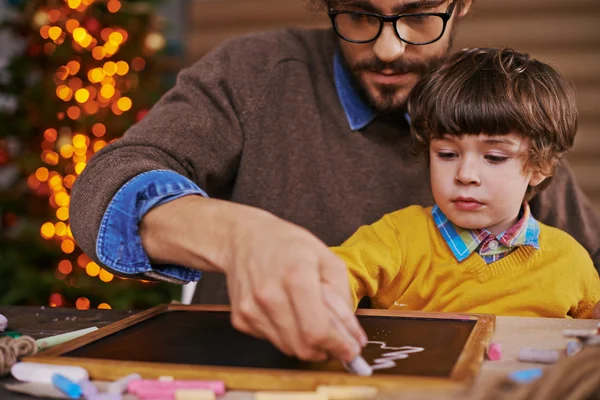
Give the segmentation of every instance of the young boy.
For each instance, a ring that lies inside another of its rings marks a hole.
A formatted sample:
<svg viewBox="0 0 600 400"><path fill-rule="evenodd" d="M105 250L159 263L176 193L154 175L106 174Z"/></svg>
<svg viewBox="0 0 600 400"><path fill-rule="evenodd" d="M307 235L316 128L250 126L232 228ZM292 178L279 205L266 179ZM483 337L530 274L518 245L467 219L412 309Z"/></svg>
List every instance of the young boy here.
<svg viewBox="0 0 600 400"><path fill-rule="evenodd" d="M506 49L472 49L460 51L416 85L410 96L408 107L415 149L426 157L429 163L432 191L436 204L432 207L412 206L387 215L372 225L362 227L344 243L332 249L348 266L355 307L363 296L369 296L375 308L428 311L486 313L502 315L551 317L600 318L600 279L586 250L566 233L536 221L530 212L527 200L549 183L553 169L566 151L572 147L577 127L576 98L564 78L553 68L524 54Z"/></svg>

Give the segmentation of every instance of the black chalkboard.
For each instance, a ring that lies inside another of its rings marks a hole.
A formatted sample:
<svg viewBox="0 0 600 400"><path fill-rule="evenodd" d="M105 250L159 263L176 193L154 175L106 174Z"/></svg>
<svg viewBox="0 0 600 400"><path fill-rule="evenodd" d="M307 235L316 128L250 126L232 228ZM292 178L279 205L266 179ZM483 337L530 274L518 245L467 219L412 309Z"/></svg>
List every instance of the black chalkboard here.
<svg viewBox="0 0 600 400"><path fill-rule="evenodd" d="M307 363L284 355L267 342L243 334L234 329L230 322L230 313L226 311L201 311L169 310L62 354L62 356L76 358L165 363L211 366L241 367L271 369L344 372L343 366L337 361L322 363ZM382 366L384 361L393 367L375 370L375 375L414 375L430 377L449 377L478 320L466 318L429 318L425 317L360 315L359 319L371 342L383 342L388 347L412 346L424 350L409 354L402 360L388 355L399 350L381 348L383 343L370 343L361 355L372 365Z"/></svg>

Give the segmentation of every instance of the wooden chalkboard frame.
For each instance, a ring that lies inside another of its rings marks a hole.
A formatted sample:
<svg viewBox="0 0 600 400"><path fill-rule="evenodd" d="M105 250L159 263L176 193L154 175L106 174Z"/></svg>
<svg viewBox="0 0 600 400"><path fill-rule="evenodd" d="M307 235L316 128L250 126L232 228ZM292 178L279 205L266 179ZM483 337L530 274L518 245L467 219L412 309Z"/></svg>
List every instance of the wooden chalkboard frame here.
<svg viewBox="0 0 600 400"><path fill-rule="evenodd" d="M469 384L478 372L495 327L495 316L487 314L466 314L392 311L388 310L358 310L356 315L389 316L452 320L476 320L475 325L461 353L448 378L415 376L409 375L374 375L370 377L363 377L345 373L332 372L209 366L147 362L107 360L92 358L66 357L62 355L95 341L168 311L230 311L230 306L168 304L157 306L111 324L91 333L24 359L24 361L53 364L82 366L88 371L92 379L105 380L115 380L128 374L135 372L149 379L172 375L176 379L193 379L224 380L228 389L245 390L313 390L319 385L368 385L383 388L396 388L404 386L459 386Z"/></svg>

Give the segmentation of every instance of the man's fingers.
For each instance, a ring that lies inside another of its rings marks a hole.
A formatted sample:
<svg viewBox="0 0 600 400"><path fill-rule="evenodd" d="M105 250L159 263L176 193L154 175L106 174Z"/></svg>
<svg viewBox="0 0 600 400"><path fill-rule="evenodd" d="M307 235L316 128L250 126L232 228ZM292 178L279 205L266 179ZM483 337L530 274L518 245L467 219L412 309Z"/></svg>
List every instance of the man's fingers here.
<svg viewBox="0 0 600 400"><path fill-rule="evenodd" d="M364 346L368 340L367 336L354 314L353 303L347 268L344 262L328 249L324 253L321 262L321 277L323 281L323 291L326 301L336 314L346 328L359 343Z"/></svg>
<svg viewBox="0 0 600 400"><path fill-rule="evenodd" d="M268 318L262 311L252 295L243 295L249 288L245 286L249 283L247 279L228 279L229 294L231 302L231 320L233 327L242 332L260 339L265 339L269 341L282 352L289 356L293 356L294 352L280 336L271 322Z"/></svg>
<svg viewBox="0 0 600 400"><path fill-rule="evenodd" d="M338 320L346 331L357 341L364 347L367 344L368 338L364 330L358 321L357 317L342 299L335 292L331 291L328 285L323 285L323 295L327 305L336 315Z"/></svg>
<svg viewBox="0 0 600 400"><path fill-rule="evenodd" d="M285 343L279 335L277 329L272 325L270 321L266 321L242 312L234 312L232 307L232 324L237 330L254 337L261 339L265 339L272 343L275 347L288 356L293 356L294 354L292 348Z"/></svg>
<svg viewBox="0 0 600 400"><path fill-rule="evenodd" d="M270 323L274 328L274 333L277 337L279 341L283 343L286 348L290 349L290 353L303 360L310 361L322 361L327 359L327 354L320 350L309 346L304 342L301 331L296 320L294 311L287 295L281 288L272 286L271 289L257 291L257 302L263 314L268 316Z"/></svg>
<svg viewBox="0 0 600 400"><path fill-rule="evenodd" d="M353 304L350 285L349 284L347 267L343 260L341 259L334 253L328 249L326 249L321 253L320 268L321 280L326 283L347 305L351 309Z"/></svg>
<svg viewBox="0 0 600 400"><path fill-rule="evenodd" d="M360 328L353 314L353 306L345 265L319 240L307 231L264 212L252 211L250 218L270 228L257 233L254 228L255 223L246 225L246 229L240 229L232 240L233 248L238 249L232 255L229 266L221 268L227 273L232 303L232 322L236 328L246 333L267 339L284 352L310 361L323 360L329 355L344 361L350 361L359 353L363 342ZM326 283L334 293L333 300L328 302L323 295L323 287Z"/></svg>
<svg viewBox="0 0 600 400"><path fill-rule="evenodd" d="M320 295L320 285L319 274L316 266L309 268L302 266L290 267L284 278L284 286L292 312L290 316L295 322L300 341L297 354L298 357L305 360L322 361L326 359L329 352L323 344L329 340L328 336L336 333L328 328L331 319Z"/></svg>
<svg viewBox="0 0 600 400"><path fill-rule="evenodd" d="M337 315L326 304L322 292L322 285L318 271L314 269L303 269L301 276L296 277L290 276L286 289L298 323L302 338L308 348L319 349L328 354L343 361L348 361L355 357L360 351L360 343L342 328L342 324L336 324Z"/></svg>

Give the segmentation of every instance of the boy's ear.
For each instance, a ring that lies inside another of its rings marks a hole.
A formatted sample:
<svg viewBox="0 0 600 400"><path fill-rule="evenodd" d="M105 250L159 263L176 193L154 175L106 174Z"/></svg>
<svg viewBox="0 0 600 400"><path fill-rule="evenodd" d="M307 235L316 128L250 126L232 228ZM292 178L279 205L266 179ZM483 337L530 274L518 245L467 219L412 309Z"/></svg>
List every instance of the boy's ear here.
<svg viewBox="0 0 600 400"><path fill-rule="evenodd" d="M548 176L544 174L539 170L537 170L533 172L529 182L529 185L533 187L537 186L543 182Z"/></svg>

